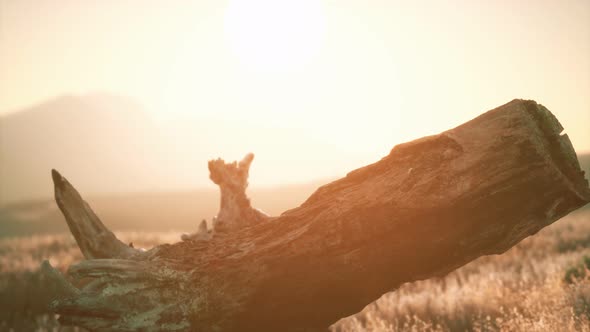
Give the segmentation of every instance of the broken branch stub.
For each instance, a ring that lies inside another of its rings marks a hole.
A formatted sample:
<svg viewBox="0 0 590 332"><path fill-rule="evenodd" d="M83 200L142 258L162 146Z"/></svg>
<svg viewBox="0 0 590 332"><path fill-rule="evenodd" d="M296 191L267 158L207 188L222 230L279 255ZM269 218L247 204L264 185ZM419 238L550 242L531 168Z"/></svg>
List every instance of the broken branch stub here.
<svg viewBox="0 0 590 332"><path fill-rule="evenodd" d="M254 154L248 153L240 162L226 163L221 159L209 161L208 166L210 173L210 179L219 186L221 192L220 209L213 226L215 232L228 232L248 225L266 220L269 217L252 207L250 201L246 194L248 183L249 168L254 158Z"/></svg>
<svg viewBox="0 0 590 332"><path fill-rule="evenodd" d="M66 220L69 228L85 258L89 259L100 258L123 257L130 257L140 253L139 251L130 247L117 239L113 233L107 229L87 203L82 198L73 186L56 170L52 170L52 176L54 184L55 194L55 199Z"/></svg>
<svg viewBox="0 0 590 332"><path fill-rule="evenodd" d="M533 101L514 100L453 129L394 147L389 155L377 162L351 172L346 177L321 187L300 206L270 219L252 208L245 192L252 154L239 163L226 163L219 159L210 162L211 179L221 187L221 200L218 223L207 241L187 241L158 247L139 255L122 248L114 237L107 236L108 252L96 251L93 236L106 230L81 198L64 199L61 176L56 184L56 198L81 248L89 260L71 267L70 271L74 278L96 278L76 295L55 302L55 311L61 315L62 321L95 330L238 331L305 331L325 329L340 318L356 313L383 294L411 281L443 275L483 255L502 253L523 239L590 201L590 191L570 142L556 118L544 107Z"/></svg>

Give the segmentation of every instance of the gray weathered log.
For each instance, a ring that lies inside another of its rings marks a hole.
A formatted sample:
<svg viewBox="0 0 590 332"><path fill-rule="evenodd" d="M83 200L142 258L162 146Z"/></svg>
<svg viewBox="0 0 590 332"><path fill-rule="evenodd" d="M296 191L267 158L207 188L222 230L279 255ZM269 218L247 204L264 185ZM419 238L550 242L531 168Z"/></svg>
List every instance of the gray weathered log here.
<svg viewBox="0 0 590 332"><path fill-rule="evenodd" d="M69 272L74 279L93 279L67 298L55 301L53 307L64 324L75 324L92 330L293 331L324 330L338 319L355 313L374 300L406 282L443 275L483 255L502 253L520 241L590 201L590 191L570 142L556 118L544 107L533 101L514 100L451 130L393 147L389 155L375 163L351 172L345 177L320 188L303 204L276 217L268 217L252 207L245 193L249 167L254 155L248 155L242 162L227 164L220 160L210 161L211 179L221 187L221 209L212 231L199 230L198 235L172 245L164 244L144 253L127 247L103 225L73 187L54 171L56 199L87 260L71 267Z"/></svg>

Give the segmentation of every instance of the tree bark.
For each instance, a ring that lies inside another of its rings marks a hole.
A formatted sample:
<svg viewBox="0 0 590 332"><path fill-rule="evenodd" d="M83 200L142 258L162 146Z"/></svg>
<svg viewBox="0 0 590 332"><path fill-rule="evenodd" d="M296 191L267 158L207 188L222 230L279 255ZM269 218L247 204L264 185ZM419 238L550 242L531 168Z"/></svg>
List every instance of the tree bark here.
<svg viewBox="0 0 590 332"><path fill-rule="evenodd" d="M184 236L182 241L171 245L165 244L145 252L125 246L104 226L67 180L54 171L56 200L86 259L70 268L68 274L75 280L93 280L74 292L69 284L70 295L51 304L63 323L78 325L92 330L293 331L325 330L338 319L355 313L384 294L407 282L443 275L483 255L502 253L523 239L590 201L590 190L567 135L560 135L563 129L555 117L544 107L533 101L514 100L453 129L394 147L389 155L375 163L350 172L346 177L321 187L300 206L275 217L268 217L252 207L245 193L249 168L254 155L249 155L241 162L228 164L219 159L209 162L211 178L221 188L221 209L212 230L201 229L193 236ZM65 284L66 278L54 278Z"/></svg>

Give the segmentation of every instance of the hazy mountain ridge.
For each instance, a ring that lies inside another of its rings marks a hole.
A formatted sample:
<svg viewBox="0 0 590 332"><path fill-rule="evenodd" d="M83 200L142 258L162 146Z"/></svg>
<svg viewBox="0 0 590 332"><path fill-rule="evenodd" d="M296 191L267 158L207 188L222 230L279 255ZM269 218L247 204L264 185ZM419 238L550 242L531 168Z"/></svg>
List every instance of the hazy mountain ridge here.
<svg viewBox="0 0 590 332"><path fill-rule="evenodd" d="M138 103L128 98L103 94L80 97L69 96L58 98L0 118L0 201L0 206L9 202L49 197L51 185L49 173L53 167L64 172L80 186L99 192L118 192L133 191L139 182L143 185L143 190L153 189L156 184L151 179L160 171L154 166L162 162L162 148L158 142L159 132ZM117 181L104 181L115 177Z"/></svg>
<svg viewBox="0 0 590 332"><path fill-rule="evenodd" d="M0 117L0 237L62 232L68 228L53 199L53 187L49 170L57 169L72 182L108 226L115 230L192 230L203 217L209 220L217 213L219 202L218 188L208 183L206 162L216 150L227 145L228 141L212 141L222 132L237 133L248 146L266 140L271 144L281 144L285 141L277 138L279 134L297 142L307 140L298 133L269 128L264 129L254 138L248 136L247 129L232 119L215 122L216 128L207 125L207 118L186 118L177 125L163 128L157 127L143 107L133 99L109 94L93 94L82 96L62 96ZM271 214L277 214L299 205L319 186L329 181L321 181L316 183L293 184L270 187L254 187L250 194L255 206ZM275 166L272 162L261 168L262 173ZM321 163L321 158L315 158L316 162ZM306 165L306 160L297 160Z"/></svg>
<svg viewBox="0 0 590 332"><path fill-rule="evenodd" d="M20 201L43 200L53 196L50 169L57 169L77 187L94 196L127 193L188 191L203 187L214 188L208 178L207 161L219 157L230 159L241 158L246 152L257 152L256 165L250 172L251 183L258 185L305 183L309 180L343 176L348 171L368 163L355 161L353 151L339 151L329 144L319 142L300 128L277 127L245 120L247 112L236 118L219 118L198 110L190 110L182 116L174 116L167 120L158 118L157 124L140 104L130 98L107 94L94 94L83 96L68 96L56 98L29 108L0 117L0 207ZM277 150L307 151L304 155L296 153L276 155ZM305 150L312 145L313 151Z"/></svg>

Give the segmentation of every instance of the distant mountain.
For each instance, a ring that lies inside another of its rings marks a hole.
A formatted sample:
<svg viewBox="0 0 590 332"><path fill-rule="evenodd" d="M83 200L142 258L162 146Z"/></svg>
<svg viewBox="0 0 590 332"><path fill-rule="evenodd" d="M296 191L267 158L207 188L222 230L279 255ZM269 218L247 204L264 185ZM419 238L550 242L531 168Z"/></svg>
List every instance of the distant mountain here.
<svg viewBox="0 0 590 332"><path fill-rule="evenodd" d="M355 161L353 152L339 151L332 146L307 135L304 128L281 128L258 122L247 121L247 111L240 116L216 116L197 110L163 120L155 124L140 104L129 98L106 94L61 97L0 117L0 207L13 203L51 198L53 194L50 172L53 167L87 194L107 196L114 194L191 191L197 188L215 188L208 178L207 161L220 156L229 160L240 158L247 152L255 152L257 161L251 172L251 182L255 185L306 183L312 179L344 176L346 172L372 162L374 158L367 158L368 162ZM297 153L275 153L278 149Z"/></svg>
<svg viewBox="0 0 590 332"><path fill-rule="evenodd" d="M202 218L210 219L217 213L219 202L219 191L213 184L195 191L208 182L206 160L216 156L212 151L229 142L212 141L221 132L236 132L239 127L231 122L216 122L217 129L201 126L196 119L182 122L187 128L178 127L160 128L155 125L140 104L129 98L105 94L60 97L32 107L0 117L0 237L62 232L68 229L52 197L53 189L50 173L52 168L58 169L81 193L107 225L115 230L192 230ZM328 181L262 188L254 184L249 190L254 205L271 214L277 214L299 205L318 187ZM279 133L267 129L256 140L273 142L267 137L277 137ZM283 136L301 139L299 133L283 132Z"/></svg>
<svg viewBox="0 0 590 332"><path fill-rule="evenodd" d="M51 197L52 191L50 172L52 168L59 169L79 186L93 192L121 192L151 190L158 186L154 180L160 171L154 166L165 163L165 149L160 143L158 130L139 104L128 98L103 94L79 97L71 96L57 98L15 113L0 117L0 206L9 202Z"/></svg>

